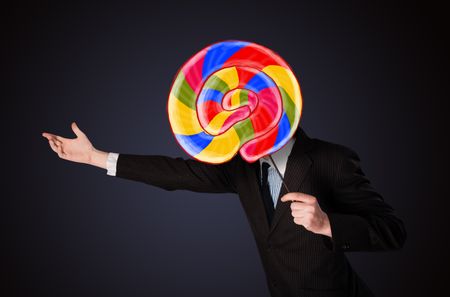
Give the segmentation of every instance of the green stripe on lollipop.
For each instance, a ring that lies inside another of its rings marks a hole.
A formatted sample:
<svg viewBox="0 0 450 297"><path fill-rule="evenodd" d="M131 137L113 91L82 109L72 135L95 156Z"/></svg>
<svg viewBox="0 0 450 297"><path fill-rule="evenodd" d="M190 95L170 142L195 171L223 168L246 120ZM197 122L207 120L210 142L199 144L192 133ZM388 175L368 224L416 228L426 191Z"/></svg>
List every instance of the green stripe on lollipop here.
<svg viewBox="0 0 450 297"><path fill-rule="evenodd" d="M179 100L191 109L196 110L195 104L196 100L196 96L194 92L186 80L184 75L181 71L176 79L172 88L173 95Z"/></svg>

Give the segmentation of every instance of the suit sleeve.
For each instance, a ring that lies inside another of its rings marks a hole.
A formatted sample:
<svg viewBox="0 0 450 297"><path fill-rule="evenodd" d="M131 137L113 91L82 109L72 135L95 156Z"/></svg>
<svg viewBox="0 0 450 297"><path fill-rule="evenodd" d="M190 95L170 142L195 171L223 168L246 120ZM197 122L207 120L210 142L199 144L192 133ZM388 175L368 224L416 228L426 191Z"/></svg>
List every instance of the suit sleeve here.
<svg viewBox="0 0 450 297"><path fill-rule="evenodd" d="M359 155L349 148L342 146L337 158L335 177L335 182L333 186L333 191L334 205L333 212L328 213L332 234L332 238L326 237L327 246L333 250L350 251L364 251L393 250L402 248L407 236L403 222L397 217L393 208L385 202L383 197L374 189L370 182L361 169Z"/></svg>
<svg viewBox="0 0 450 297"><path fill-rule="evenodd" d="M151 185L170 191L177 190L187 190L197 192L222 193L237 193L229 170L230 162L221 164L209 164L190 159L175 158L157 155L145 155L119 154L116 166L116 177L122 178L145 183Z"/></svg>

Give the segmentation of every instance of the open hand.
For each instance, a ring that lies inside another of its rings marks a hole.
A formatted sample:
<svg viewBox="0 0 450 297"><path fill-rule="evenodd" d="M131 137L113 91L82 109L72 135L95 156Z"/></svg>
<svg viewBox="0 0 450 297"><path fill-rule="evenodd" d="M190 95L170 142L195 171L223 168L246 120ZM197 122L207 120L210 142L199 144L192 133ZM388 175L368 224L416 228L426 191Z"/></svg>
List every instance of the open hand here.
<svg viewBox="0 0 450 297"><path fill-rule="evenodd" d="M307 230L318 234L322 234L331 237L331 229L329 219L327 214L323 212L318 203L316 197L304 193L296 192L292 192L284 195L281 199L282 202L291 201L291 213L293 217L294 223L304 226Z"/></svg>
<svg viewBox="0 0 450 297"><path fill-rule="evenodd" d="M74 162L90 164L91 160L92 154L95 150L92 144L84 133L80 130L75 122L72 122L71 127L77 138L72 139L66 138L46 132L42 133L42 136L48 139L50 146L54 152L56 152L60 158Z"/></svg>

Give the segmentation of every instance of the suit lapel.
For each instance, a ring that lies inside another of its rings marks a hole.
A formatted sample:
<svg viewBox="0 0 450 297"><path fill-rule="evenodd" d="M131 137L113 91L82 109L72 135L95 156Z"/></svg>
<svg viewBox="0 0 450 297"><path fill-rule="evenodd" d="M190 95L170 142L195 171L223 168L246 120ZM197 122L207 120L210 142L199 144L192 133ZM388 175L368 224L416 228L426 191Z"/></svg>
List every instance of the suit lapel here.
<svg viewBox="0 0 450 297"><path fill-rule="evenodd" d="M259 182L260 176L260 165L258 160L250 165L250 169L251 173L250 174L251 178L249 180L249 187L252 193L249 198L251 201L252 209L251 214L252 212L257 226L262 228L263 234L269 234L269 223L264 205L262 198L262 195ZM257 193L254 196L253 193Z"/></svg>

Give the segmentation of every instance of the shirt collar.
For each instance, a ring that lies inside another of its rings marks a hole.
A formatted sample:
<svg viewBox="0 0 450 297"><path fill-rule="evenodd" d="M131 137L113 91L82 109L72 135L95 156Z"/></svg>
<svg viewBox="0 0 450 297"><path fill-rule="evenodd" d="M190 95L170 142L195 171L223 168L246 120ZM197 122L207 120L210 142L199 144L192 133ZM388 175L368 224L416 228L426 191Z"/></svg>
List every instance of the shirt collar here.
<svg viewBox="0 0 450 297"><path fill-rule="evenodd" d="M284 177L285 172L288 158L292 150L295 141L295 137L292 137L284 147L272 154L271 155L282 176ZM268 155L259 159L260 164L261 166L264 161L272 165L270 166L274 166L271 161Z"/></svg>

